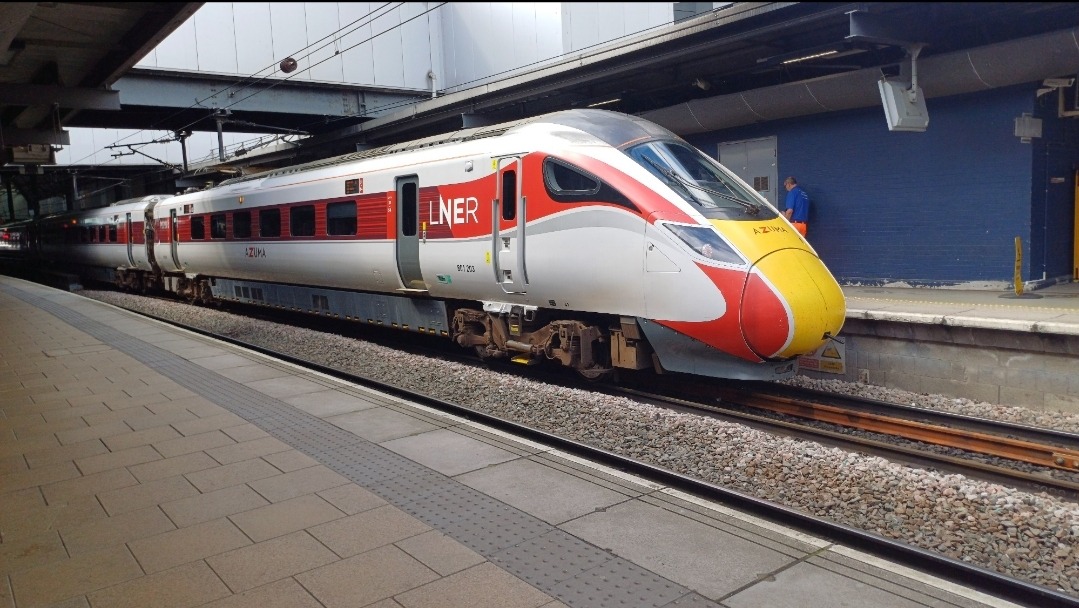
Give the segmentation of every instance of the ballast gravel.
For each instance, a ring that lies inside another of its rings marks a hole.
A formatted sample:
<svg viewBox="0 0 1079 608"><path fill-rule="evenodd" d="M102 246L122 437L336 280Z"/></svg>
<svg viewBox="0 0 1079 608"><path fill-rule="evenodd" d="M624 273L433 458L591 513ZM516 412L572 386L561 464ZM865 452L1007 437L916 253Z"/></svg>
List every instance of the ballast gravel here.
<svg viewBox="0 0 1079 608"><path fill-rule="evenodd" d="M257 320L202 307L120 293L85 290L82 295L207 330L468 407L740 491L1057 590L1079 597L1079 504L1042 493L1030 493L957 475L917 468L808 441L773 435L725 421L665 410L625 398L534 382L514 375L396 350L358 339ZM939 396L916 394L875 386L797 377L789 382L810 388L1079 432L1079 416L1041 412Z"/></svg>

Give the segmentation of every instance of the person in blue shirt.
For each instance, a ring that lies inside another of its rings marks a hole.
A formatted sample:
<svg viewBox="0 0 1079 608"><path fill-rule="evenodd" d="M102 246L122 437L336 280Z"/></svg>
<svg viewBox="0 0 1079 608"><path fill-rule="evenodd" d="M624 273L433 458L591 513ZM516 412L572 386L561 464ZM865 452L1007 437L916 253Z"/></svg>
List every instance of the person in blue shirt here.
<svg viewBox="0 0 1079 608"><path fill-rule="evenodd" d="M805 190L798 186L797 181L793 176L786 178L784 183L787 193L785 201L785 208L784 215L802 236L806 237L809 213L809 198Z"/></svg>

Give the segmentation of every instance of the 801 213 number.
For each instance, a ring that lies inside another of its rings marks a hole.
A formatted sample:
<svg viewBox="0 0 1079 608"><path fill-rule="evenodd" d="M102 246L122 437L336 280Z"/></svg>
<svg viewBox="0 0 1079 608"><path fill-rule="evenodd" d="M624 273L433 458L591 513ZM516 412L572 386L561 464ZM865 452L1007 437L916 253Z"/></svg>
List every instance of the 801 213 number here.
<svg viewBox="0 0 1079 608"><path fill-rule="evenodd" d="M476 269L474 265L469 265L457 264L457 271L460 272L471 273L475 273Z"/></svg>

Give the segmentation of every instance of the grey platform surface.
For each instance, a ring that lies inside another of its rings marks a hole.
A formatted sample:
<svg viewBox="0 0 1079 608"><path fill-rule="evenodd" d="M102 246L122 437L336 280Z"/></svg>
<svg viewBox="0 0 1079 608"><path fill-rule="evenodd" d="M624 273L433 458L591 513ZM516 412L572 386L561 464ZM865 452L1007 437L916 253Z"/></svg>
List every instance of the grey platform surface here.
<svg viewBox="0 0 1079 608"><path fill-rule="evenodd" d="M1016 298L1014 292L928 288L843 286L843 291L847 300L847 318L943 325L959 327L1021 331L1050 334L1079 335L1079 282L1057 284L1041 289L1024 293L1024 297Z"/></svg>
<svg viewBox="0 0 1079 608"><path fill-rule="evenodd" d="M378 608L462 607L831 606L1008 606L1012 604L886 562L478 425L235 347L159 324L79 296L0 276L0 566L0 606L374 606Z"/></svg>

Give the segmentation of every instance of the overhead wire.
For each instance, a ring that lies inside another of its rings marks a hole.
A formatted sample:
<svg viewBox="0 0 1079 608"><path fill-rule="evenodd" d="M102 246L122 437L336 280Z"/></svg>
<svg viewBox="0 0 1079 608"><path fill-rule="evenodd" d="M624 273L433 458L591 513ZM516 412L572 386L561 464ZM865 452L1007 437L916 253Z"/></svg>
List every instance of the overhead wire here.
<svg viewBox="0 0 1079 608"><path fill-rule="evenodd" d="M572 52L552 57L537 60L533 62L460 83L451 88L455 91L459 91L474 83L491 82L496 83L505 79L498 79L499 76L516 77L528 69L543 65L565 61L571 56L633 37L637 37L643 33L668 27L669 23L664 23L631 32L615 38L579 48ZM369 109L368 112L381 112L414 105L416 101L409 99L394 101ZM299 125L301 129L305 127L355 119L354 115L323 118ZM660 35L667 36L672 32L666 32L644 40L636 40L634 44L649 41ZM615 45L609 50L616 51L625 48L630 44ZM695 25L687 24L684 28L695 27Z"/></svg>
<svg viewBox="0 0 1079 608"><path fill-rule="evenodd" d="M259 78L238 90L242 91L266 79L272 74L278 63L274 62L248 76L241 78L223 89L209 96L196 100L193 104L174 112L168 116L157 121L151 126L137 130L115 141L112 145L118 144L143 132L154 130L155 126L172 119L189 110L205 106L201 104L254 78ZM337 30L297 50L293 54L301 53L326 40L332 38L336 40L337 35L346 36L358 29L383 16L391 10L405 4L398 1L394 7L389 6L394 3L387 2ZM207 116L177 129L168 129L174 131L182 131L209 117ZM73 162L74 165L100 152L100 149L95 151ZM326 44L305 55L301 55L301 59L305 58L327 46ZM258 75L267 70L272 70L269 74L259 77Z"/></svg>
<svg viewBox="0 0 1079 608"><path fill-rule="evenodd" d="M326 58L309 65L304 69L308 70L361 45L371 41L380 36L403 26L408 23L442 7L447 2L443 2L395 25L356 43ZM221 109L228 109L243 101L274 88L280 84L289 80L294 76L290 75L283 79L276 80L269 86L263 89L260 89L247 96L235 101ZM338 33L342 31L363 19L370 17L372 21L386 13L380 14L372 17L376 11L388 6L389 2L375 11L370 12L363 18L354 21L347 26L337 30ZM158 173L172 170L168 167L162 167L132 176L133 179L154 173ZM112 145L116 145L124 140L137 134L150 129L151 127L136 131L113 143ZM196 124L203 119L199 119L177 129L173 129L173 131L182 131ZM305 50L310 48L316 44L333 36L333 34L331 34L300 50ZM330 44L326 44L303 56L305 58ZM238 143L242 146L245 143L257 140L261 138L252 138ZM97 167L112 163L114 159L93 166ZM82 160L100 151L96 151L78 160ZM175 116L183 111L179 111L170 116L170 118ZM153 142L148 142L139 147L153 144ZM358 28L368 24L364 23L356 27ZM347 35L357 28L351 30L343 35ZM190 109L196 106L190 106L185 109ZM137 151L133 147L131 151ZM264 77L258 81L265 80ZM295 75L298 75L299 70ZM399 5L404 3L397 3Z"/></svg>
<svg viewBox="0 0 1079 608"><path fill-rule="evenodd" d="M605 46L632 37L636 37L643 33L666 27L670 24L664 23L658 25L628 33L613 39L603 41L577 49L572 53L567 53L554 57L542 59L506 70L460 83L452 88L459 91L471 84L483 82L500 82L497 77L505 75L520 75L524 70L546 64L556 63L559 59L564 61L571 55L581 53L597 47ZM346 36L367 23L361 24L338 37L337 34L370 16L372 21L386 13L371 17L375 12L387 7L391 3L386 3L362 17L309 45L299 51L304 51L319 43L332 38L331 42L324 44L302 56L301 59L309 57L318 51L332 44L336 44L342 36ZM320 61L311 64L303 69L308 70L335 57L353 49L397 28L401 27L409 22L440 8L447 3L443 2L435 6L379 33L352 45ZM290 75L282 79L276 80L268 87L257 90L251 94L233 102L221 109L228 109L259 94L265 92L294 77ZM407 99L390 102L367 110L369 112L380 112L416 104L415 100ZM303 127L354 119L355 115L324 118L299 125ZM270 75L265 75L245 85L236 92L246 90L267 79ZM244 147L246 143L259 141L266 136L262 136L236 142L228 147ZM628 43L610 47L613 52L628 47ZM247 79L254 78L264 70L275 67L276 63L251 75ZM178 130L183 130L210 116L192 122ZM180 113L196 106L189 107L175 113L168 118L174 117ZM386 10L386 12L400 6L403 2ZM637 44L645 41L637 40L632 43ZM142 129L128 136L129 137L142 131ZM233 84L242 84L242 80ZM163 168L154 172L167 170ZM662 35L670 35L669 31ZM212 98L212 96L200 101Z"/></svg>
<svg viewBox="0 0 1079 608"><path fill-rule="evenodd" d="M387 29L377 33L346 48L333 55L311 64L304 69L310 69L330 60L339 55L362 45L398 28L402 27L408 23L442 7L447 2L442 2ZM265 88L257 90L246 96L236 100L230 104L218 109L226 110L250 98L268 91L298 75L299 71L296 74L290 75L282 79L274 80L270 85ZM189 128L203 119L199 119L175 130L180 131ZM245 141L251 141L258 138L253 138ZM329 45L324 45L319 49L324 48ZM112 161L106 161L106 164Z"/></svg>

